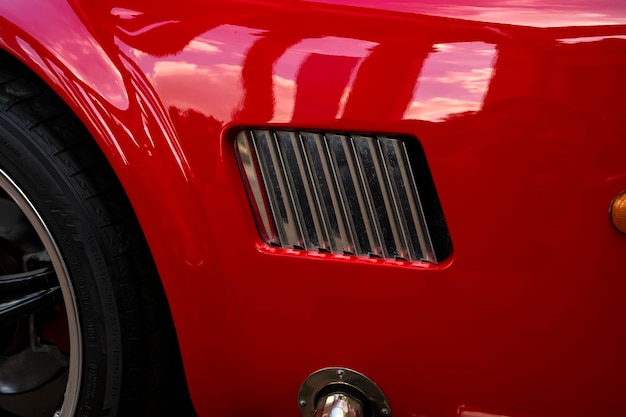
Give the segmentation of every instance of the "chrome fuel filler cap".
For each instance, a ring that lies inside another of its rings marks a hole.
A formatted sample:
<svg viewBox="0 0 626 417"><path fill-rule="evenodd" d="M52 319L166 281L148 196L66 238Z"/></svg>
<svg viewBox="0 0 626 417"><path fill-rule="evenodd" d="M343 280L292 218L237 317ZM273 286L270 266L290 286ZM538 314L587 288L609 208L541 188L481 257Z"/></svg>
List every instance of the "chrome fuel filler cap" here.
<svg viewBox="0 0 626 417"><path fill-rule="evenodd" d="M317 371L308 376L302 384L298 394L299 409L302 417L320 417L324 416L351 417L391 417L391 409L387 400L381 389L370 379L357 371L345 368L325 368Z"/></svg>

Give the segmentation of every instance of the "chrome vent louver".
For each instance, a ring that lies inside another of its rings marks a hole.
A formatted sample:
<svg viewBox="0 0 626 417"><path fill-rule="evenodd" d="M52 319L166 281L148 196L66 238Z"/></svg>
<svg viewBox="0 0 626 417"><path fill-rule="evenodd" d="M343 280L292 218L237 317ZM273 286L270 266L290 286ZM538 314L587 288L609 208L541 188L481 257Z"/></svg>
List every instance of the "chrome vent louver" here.
<svg viewBox="0 0 626 417"><path fill-rule="evenodd" d="M408 140L398 137L275 130L247 130L239 133L235 140L235 149L261 237L267 243L274 246L320 252L419 262L436 263L450 254L450 240L422 153L420 162L410 157ZM429 226L434 226L434 237ZM416 178L415 167L420 170Z"/></svg>

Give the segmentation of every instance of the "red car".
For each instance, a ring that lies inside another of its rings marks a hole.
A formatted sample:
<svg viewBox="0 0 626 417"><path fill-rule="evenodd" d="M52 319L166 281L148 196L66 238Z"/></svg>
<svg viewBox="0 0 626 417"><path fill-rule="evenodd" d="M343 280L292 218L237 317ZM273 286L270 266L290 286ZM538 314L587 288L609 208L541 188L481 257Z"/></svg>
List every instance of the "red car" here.
<svg viewBox="0 0 626 417"><path fill-rule="evenodd" d="M264 1L0 0L0 416L233 416L492 417L625 416L626 362L626 5L622 0L393 2L378 0Z"/></svg>

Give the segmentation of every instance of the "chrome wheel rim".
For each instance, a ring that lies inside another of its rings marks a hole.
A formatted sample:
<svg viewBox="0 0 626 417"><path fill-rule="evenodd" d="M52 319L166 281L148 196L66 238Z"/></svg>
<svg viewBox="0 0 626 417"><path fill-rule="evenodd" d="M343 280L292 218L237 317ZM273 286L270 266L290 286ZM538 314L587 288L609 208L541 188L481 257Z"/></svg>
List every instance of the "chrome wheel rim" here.
<svg viewBox="0 0 626 417"><path fill-rule="evenodd" d="M30 200L6 173L0 168L0 191L4 191L17 206L26 218L36 233L48 256L59 285L67 318L67 326L69 342L69 356L67 370L67 379L62 398L59 398L59 403L53 416L74 416L78 403L82 370L82 348L80 324L75 294L69 278L67 267L53 238L46 224Z"/></svg>

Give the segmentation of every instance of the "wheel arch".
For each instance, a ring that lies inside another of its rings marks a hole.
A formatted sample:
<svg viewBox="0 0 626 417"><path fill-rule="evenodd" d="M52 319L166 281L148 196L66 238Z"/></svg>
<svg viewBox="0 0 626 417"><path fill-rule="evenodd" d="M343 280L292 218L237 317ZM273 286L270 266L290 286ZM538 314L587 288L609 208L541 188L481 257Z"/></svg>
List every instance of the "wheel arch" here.
<svg viewBox="0 0 626 417"><path fill-rule="evenodd" d="M163 214L170 205L163 199L163 194L194 187L193 175L169 117L151 86L129 58L111 45L105 46L85 28L75 14L72 24L55 26L55 30L42 31L34 28L35 24L25 28L11 21L12 16L18 23L27 21L28 7L9 7L5 4L0 7L0 48L27 67L55 91L87 128L110 164L129 198L158 265L158 241L162 239L164 230L161 223L158 228L151 226L164 219L171 219L176 213ZM51 2L50 12L70 16L73 12L65 2L65 11L54 2L26 1L42 7ZM81 48L69 49L60 45L74 38L81 39ZM15 10L7 11L2 8L19 9L23 15L16 15ZM162 189L163 193L155 192L155 183ZM175 238L175 233L167 238Z"/></svg>
<svg viewBox="0 0 626 417"><path fill-rule="evenodd" d="M175 202L177 193L193 194L196 187L191 170L166 110L161 104L155 92L133 61L111 42L105 43L95 37L67 2L27 0L23 2L5 2L0 5L0 49L33 72L60 97L85 126L113 169L132 206L157 267L175 323L177 315L175 306L182 303L172 301L171 297L179 297L174 273L184 260L176 259L167 252L172 245L179 245L182 251L187 244L185 237L193 230L179 216L181 208L168 202ZM33 7L46 9L41 14L51 14L50 19L66 23L37 28L38 21L29 17ZM73 45L81 47L67 48L75 40Z"/></svg>

